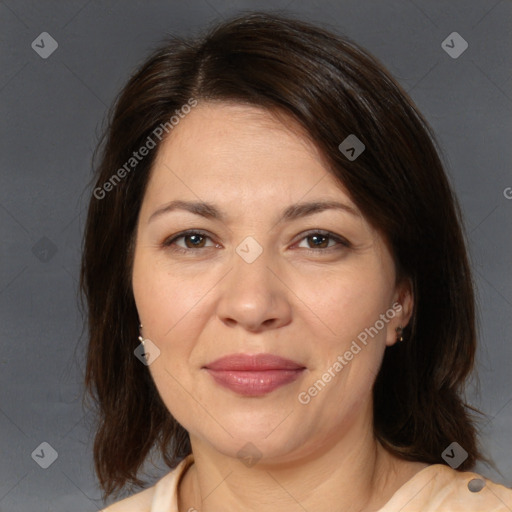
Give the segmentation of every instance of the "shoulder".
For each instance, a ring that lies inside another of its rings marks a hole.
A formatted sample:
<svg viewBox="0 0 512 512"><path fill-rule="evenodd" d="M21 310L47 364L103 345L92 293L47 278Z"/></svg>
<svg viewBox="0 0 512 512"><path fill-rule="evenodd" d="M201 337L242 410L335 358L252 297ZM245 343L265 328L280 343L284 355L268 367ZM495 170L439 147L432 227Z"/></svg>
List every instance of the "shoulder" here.
<svg viewBox="0 0 512 512"><path fill-rule="evenodd" d="M189 455L178 464L178 466L163 476L152 486L146 489L120 501L116 502L99 511L102 512L151 512L154 510L167 510L172 511L177 510L177 502L178 484L181 477L188 468L193 462L193 456Z"/></svg>
<svg viewBox="0 0 512 512"><path fill-rule="evenodd" d="M137 493L134 495L114 503L99 512L150 512L155 491L156 485Z"/></svg>
<svg viewBox="0 0 512 512"><path fill-rule="evenodd" d="M441 477L437 486L440 505L453 505L458 507L465 512L479 511L492 512L510 512L512 509L512 489L504 486L473 472L461 472L440 464L440 467L434 470L437 472L442 472L444 476Z"/></svg>
<svg viewBox="0 0 512 512"><path fill-rule="evenodd" d="M492 481L474 472L460 472L442 464L436 464L427 467L418 473L398 490L389 502L378 512L388 512L398 510L405 512L449 511L454 512L510 512L512 508L512 489Z"/></svg>

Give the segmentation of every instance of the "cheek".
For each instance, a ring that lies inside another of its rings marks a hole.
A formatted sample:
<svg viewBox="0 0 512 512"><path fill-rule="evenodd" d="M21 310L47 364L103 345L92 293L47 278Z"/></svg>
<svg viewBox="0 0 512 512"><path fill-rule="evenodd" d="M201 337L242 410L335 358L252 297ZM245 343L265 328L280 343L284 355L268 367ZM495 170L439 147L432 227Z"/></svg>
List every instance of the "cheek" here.
<svg viewBox="0 0 512 512"><path fill-rule="evenodd" d="M369 266L359 268L355 267L348 268L323 276L319 279L309 276L304 278L296 293L317 319L322 328L322 335L327 335L327 338L344 343L348 343L363 330L373 325L382 313L389 309L392 289L386 275L380 269Z"/></svg>
<svg viewBox="0 0 512 512"><path fill-rule="evenodd" d="M181 396L182 388L180 383L188 389L193 389L193 384L190 380L190 366L195 366L202 361L197 352L196 342L200 337L211 311L207 295L212 286L205 274L197 273L192 275L167 268L166 262L150 254L142 252L134 262L133 283L133 291L139 316L144 326L144 336L152 341L160 351L160 355L149 367L156 385L168 406L175 403L175 397L179 396L181 400L185 400L187 396Z"/></svg>
<svg viewBox="0 0 512 512"><path fill-rule="evenodd" d="M135 259L133 277L133 292L139 316L148 330L147 335L166 343L172 340L175 332L190 322L190 318L203 308L201 300L205 295L210 287L206 276L197 275L190 277L173 269L166 268L165 262L148 254L142 254Z"/></svg>

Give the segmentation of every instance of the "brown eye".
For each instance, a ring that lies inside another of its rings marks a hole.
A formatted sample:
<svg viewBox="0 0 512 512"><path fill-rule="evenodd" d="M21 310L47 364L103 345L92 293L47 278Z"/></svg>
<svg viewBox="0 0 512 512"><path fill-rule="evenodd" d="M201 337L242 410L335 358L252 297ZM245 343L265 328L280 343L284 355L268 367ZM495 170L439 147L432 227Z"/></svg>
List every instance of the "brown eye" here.
<svg viewBox="0 0 512 512"><path fill-rule="evenodd" d="M305 240L312 241L313 245L313 248L327 248L330 239L328 236L322 235L309 235Z"/></svg>
<svg viewBox="0 0 512 512"><path fill-rule="evenodd" d="M205 249L213 246L213 244L209 246L205 245L207 240L211 240L211 237L205 233L198 231L186 231L178 234L163 242L162 246L182 252L186 252L190 250L199 249ZM182 239L184 240L184 245L177 244L177 242Z"/></svg>
<svg viewBox="0 0 512 512"><path fill-rule="evenodd" d="M306 247L302 246L302 248L316 252L319 250L326 252L332 249L336 250L345 247L350 247L350 243L343 238L329 232L318 231L307 233L301 240L301 244L305 239L308 246Z"/></svg>
<svg viewBox="0 0 512 512"><path fill-rule="evenodd" d="M206 239L206 238L201 235L197 234L191 234L189 235L185 235L181 237L185 240L185 245L189 248L195 248L199 247L202 248ZM187 242L187 240L190 241L191 246Z"/></svg>

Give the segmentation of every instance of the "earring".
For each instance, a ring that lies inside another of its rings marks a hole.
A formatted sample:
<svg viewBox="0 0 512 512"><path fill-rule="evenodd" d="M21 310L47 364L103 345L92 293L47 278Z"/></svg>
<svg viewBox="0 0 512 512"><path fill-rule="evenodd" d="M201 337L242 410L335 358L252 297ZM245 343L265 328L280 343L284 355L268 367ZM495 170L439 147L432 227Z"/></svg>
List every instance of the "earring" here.
<svg viewBox="0 0 512 512"><path fill-rule="evenodd" d="M145 346L145 341L142 335L142 334L141 330L143 326L141 323L139 326L139 335L138 339L139 339L143 346L144 348Z"/></svg>
<svg viewBox="0 0 512 512"><path fill-rule="evenodd" d="M403 330L402 326L400 326L395 329L395 330L397 334L397 340L398 342L402 342L404 341L403 334Z"/></svg>

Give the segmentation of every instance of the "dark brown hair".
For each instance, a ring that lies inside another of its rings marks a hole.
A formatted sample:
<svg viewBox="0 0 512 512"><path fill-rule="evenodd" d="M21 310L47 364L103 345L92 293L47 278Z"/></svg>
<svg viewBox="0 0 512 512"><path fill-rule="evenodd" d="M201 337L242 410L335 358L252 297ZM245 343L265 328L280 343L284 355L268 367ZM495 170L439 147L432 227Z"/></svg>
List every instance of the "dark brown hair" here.
<svg viewBox="0 0 512 512"><path fill-rule="evenodd" d="M405 342L387 348L374 388L374 434L386 448L403 459L444 464L441 453L455 440L469 453L457 470L470 470L478 459L487 460L479 450L472 412L480 412L464 402L465 383L473 368L476 346L474 295L459 208L449 185L432 131L409 97L375 58L350 40L295 19L274 14L252 13L223 22L196 39L171 38L157 48L132 76L115 102L101 145L101 158L94 177L95 189L102 188L154 131L192 98L198 101L219 101L243 103L291 116L306 132L323 155L333 175L346 187L356 205L389 243L400 276L412 280L415 302L412 319L404 331ZM86 387L95 404L98 424L94 444L95 468L106 497L129 482L144 485L136 476L150 451L156 446L171 469L191 450L187 431L177 423L164 405L146 367L133 355L138 343L138 317L131 286L132 257L136 222L154 159L159 145L101 197L91 197L85 231L80 286L88 307L89 342L87 350ZM353 162L337 148L349 134L355 134L367 147Z"/></svg>

